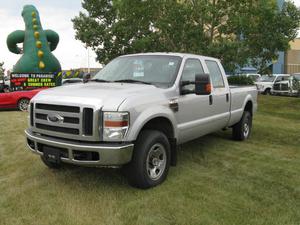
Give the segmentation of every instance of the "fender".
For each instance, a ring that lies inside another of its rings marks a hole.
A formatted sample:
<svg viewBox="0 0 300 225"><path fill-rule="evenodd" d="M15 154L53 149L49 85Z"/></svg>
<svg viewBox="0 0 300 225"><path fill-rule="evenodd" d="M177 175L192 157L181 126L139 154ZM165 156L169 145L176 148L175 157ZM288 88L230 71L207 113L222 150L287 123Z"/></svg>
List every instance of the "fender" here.
<svg viewBox="0 0 300 225"><path fill-rule="evenodd" d="M245 99L243 105L242 109L244 110L246 106L247 103L250 102L251 102L253 107L252 108L252 112L250 113L254 114L255 110L254 109L255 107L253 103L254 102L252 96L249 94L248 94Z"/></svg>
<svg viewBox="0 0 300 225"><path fill-rule="evenodd" d="M178 137L177 124L174 113L169 107L164 106L160 105L162 106L156 106L150 107L145 110L139 114L139 115L131 125L128 132L127 140L130 141L134 141L136 140L138 135L146 123L150 121L152 119L159 117L163 117L169 120L172 124L175 138L177 138Z"/></svg>

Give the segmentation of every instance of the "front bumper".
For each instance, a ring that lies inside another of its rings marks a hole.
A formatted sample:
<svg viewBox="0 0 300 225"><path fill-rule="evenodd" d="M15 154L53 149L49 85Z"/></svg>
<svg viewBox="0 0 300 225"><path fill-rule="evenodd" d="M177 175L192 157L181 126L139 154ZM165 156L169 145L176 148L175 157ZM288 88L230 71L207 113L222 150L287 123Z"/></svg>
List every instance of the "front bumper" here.
<svg viewBox="0 0 300 225"><path fill-rule="evenodd" d="M120 166L125 164L131 161L133 150L134 145L130 143L124 144L106 144L79 142L72 141L43 136L33 133L28 128L25 132L27 139L27 144L30 150L34 153L39 155L43 155L43 146L45 146L62 150L64 153L60 159L62 162L85 166ZM84 155L90 153L94 155L97 154L96 160L91 160L81 159L75 158L79 153Z"/></svg>

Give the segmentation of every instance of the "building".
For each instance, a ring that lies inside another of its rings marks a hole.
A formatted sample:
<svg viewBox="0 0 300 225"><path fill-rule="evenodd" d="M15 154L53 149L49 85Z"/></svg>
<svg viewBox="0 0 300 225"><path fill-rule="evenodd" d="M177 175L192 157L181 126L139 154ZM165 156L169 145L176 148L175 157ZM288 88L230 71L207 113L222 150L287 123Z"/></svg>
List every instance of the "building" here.
<svg viewBox="0 0 300 225"><path fill-rule="evenodd" d="M290 43L290 50L289 50L285 53L284 62L285 62L284 67L284 73L290 74L295 73L299 73L300 71L300 38L298 38L291 42Z"/></svg>

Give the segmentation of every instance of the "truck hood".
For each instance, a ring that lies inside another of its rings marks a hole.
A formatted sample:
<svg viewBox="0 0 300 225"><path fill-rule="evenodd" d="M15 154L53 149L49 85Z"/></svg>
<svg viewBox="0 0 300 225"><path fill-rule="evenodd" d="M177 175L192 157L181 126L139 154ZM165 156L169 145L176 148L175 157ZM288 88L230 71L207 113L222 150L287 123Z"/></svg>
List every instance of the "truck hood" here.
<svg viewBox="0 0 300 225"><path fill-rule="evenodd" d="M102 83L90 82L92 83L70 85L53 88L42 91L32 99L36 101L43 103L59 104L72 105L79 105L87 107L92 107L96 109L102 108L105 104L105 109L113 110L117 111L120 104L130 96L136 95L149 92L149 94L157 92L157 90L163 90L152 85L137 84L119 83Z"/></svg>
<svg viewBox="0 0 300 225"><path fill-rule="evenodd" d="M273 82L255 82L256 85L262 85L266 86L269 85L273 85Z"/></svg>

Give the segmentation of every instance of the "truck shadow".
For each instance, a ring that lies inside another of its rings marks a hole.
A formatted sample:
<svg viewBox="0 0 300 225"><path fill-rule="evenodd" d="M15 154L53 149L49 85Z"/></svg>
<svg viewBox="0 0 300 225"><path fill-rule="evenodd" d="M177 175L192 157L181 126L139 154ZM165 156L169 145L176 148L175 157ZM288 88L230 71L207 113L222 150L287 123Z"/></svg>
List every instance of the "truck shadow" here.
<svg viewBox="0 0 300 225"><path fill-rule="evenodd" d="M55 176L58 181L71 186L80 184L85 190L90 188L95 189L105 189L105 191L114 190L114 191L118 190L123 191L127 189L130 190L136 190L129 186L123 168L97 168L81 167L70 165L64 165L62 170L54 171ZM215 133L202 137L179 146L178 151L178 160L177 167L185 167L192 161L200 164L203 163L205 164L205 160L206 154L210 151L214 151L218 139L227 139L230 143L231 139L231 135L227 132L221 132ZM177 168L175 167L171 167L170 172ZM169 174L169 178L167 179L172 179L172 175ZM185 173L183 171L179 173Z"/></svg>

